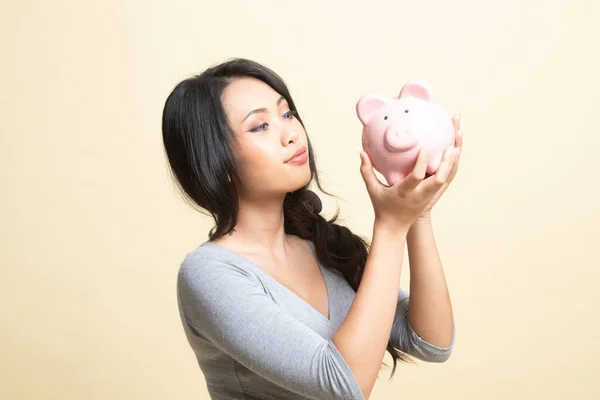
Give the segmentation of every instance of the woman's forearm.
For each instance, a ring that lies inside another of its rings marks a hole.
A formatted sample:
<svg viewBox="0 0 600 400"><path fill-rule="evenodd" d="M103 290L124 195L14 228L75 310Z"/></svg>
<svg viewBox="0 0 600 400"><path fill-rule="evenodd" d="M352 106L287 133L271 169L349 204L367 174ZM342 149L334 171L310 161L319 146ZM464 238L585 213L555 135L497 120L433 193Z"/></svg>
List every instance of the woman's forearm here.
<svg viewBox="0 0 600 400"><path fill-rule="evenodd" d="M427 216L416 221L411 227L407 235L407 242L410 270L410 297L408 315L409 322L414 331L424 340L438 347L447 347L451 344L454 333L454 320L451 302L442 265L435 240L432 226L431 218Z"/></svg>
<svg viewBox="0 0 600 400"><path fill-rule="evenodd" d="M407 231L385 227L375 224L372 243L361 282L354 300L344 320L333 339L334 343L352 371L365 398L368 398L376 381L390 336L397 302L402 262Z"/></svg>

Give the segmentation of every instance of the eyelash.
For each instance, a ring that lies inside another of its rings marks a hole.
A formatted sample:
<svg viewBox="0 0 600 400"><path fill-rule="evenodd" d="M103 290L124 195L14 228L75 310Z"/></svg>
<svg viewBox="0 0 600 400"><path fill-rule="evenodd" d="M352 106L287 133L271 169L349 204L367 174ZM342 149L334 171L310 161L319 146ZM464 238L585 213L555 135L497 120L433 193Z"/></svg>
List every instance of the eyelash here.
<svg viewBox="0 0 600 400"><path fill-rule="evenodd" d="M257 126L251 129L250 128L250 132L255 132L264 131L268 125L267 123L263 123L263 124ZM293 110L291 110L287 112L283 116L287 115L291 116L287 119L294 119L297 114L297 112Z"/></svg>

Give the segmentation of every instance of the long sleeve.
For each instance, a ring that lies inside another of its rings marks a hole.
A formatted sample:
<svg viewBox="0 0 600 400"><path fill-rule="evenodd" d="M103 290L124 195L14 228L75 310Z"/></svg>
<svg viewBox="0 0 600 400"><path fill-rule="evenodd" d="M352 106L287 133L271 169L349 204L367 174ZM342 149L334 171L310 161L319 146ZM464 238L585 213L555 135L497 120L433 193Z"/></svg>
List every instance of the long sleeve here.
<svg viewBox="0 0 600 400"><path fill-rule="evenodd" d="M325 399L364 399L357 382L347 364L333 342L325 339L283 310L267 295L259 280L247 271L226 260L207 259L197 254L186 257L182 264L178 276L178 295L186 321L195 333L255 373L283 388L310 398Z"/></svg>
<svg viewBox="0 0 600 400"><path fill-rule="evenodd" d="M408 315L409 294L401 289L399 292L397 306L391 334L391 341L394 346L405 353L426 362L445 362L450 356L454 345L455 337L455 333L450 345L446 348L440 348L424 340L414 331L409 322Z"/></svg>

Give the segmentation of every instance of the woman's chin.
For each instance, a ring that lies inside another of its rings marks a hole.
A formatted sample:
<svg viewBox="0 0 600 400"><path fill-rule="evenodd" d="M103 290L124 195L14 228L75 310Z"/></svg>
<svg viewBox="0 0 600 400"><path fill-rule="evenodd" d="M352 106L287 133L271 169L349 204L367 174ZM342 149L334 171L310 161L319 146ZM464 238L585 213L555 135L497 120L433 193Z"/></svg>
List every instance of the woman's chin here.
<svg viewBox="0 0 600 400"><path fill-rule="evenodd" d="M297 190L301 189L310 183L311 179L310 169L308 172L301 175L290 177L290 183L288 192L296 191Z"/></svg>

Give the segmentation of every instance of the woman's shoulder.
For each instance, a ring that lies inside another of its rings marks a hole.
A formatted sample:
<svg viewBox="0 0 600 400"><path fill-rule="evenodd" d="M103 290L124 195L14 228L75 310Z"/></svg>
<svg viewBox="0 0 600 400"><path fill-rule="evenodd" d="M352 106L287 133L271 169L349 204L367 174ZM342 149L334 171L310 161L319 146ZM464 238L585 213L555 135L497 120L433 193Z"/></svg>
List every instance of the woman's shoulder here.
<svg viewBox="0 0 600 400"><path fill-rule="evenodd" d="M203 243L185 255L183 260L180 265L179 274L179 279L189 279L197 276L201 276L207 278L215 274L237 276L249 278L254 278L254 274L251 273L251 268L246 260L238 255L213 242L208 241Z"/></svg>
<svg viewBox="0 0 600 400"><path fill-rule="evenodd" d="M213 260L217 260L222 258L226 256L222 250L226 250L221 246L211 241L207 241L202 243L192 250L187 253L184 258L183 263L187 262L194 259Z"/></svg>

